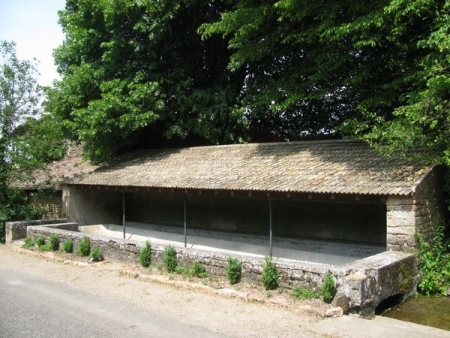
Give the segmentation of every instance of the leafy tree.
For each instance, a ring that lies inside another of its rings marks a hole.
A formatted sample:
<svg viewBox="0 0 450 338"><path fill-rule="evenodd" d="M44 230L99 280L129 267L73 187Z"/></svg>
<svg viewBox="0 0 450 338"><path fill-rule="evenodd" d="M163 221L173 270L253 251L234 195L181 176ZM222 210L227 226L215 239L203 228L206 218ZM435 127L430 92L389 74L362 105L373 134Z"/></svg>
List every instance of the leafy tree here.
<svg viewBox="0 0 450 338"><path fill-rule="evenodd" d="M98 161L121 152L140 147L153 147L171 138L197 136L204 142L221 143L228 142L293 139L354 134L367 137L374 144L390 145L390 149L403 149L405 154L417 146L427 150L426 158L446 163L448 159L448 11L448 0L393 0L348 2L342 0L330 2L280 0L256 1L248 0L220 1L180 0L169 2L158 2L147 0L102 0L96 1L68 0L65 9L60 14L60 22L66 34L66 42L54 52L62 78L48 93L47 108L59 118L74 138L85 142L88 156Z"/></svg>
<svg viewBox="0 0 450 338"><path fill-rule="evenodd" d="M404 157L408 159L420 160L431 163L441 163L450 167L450 53L450 3L446 2L442 8L436 11L436 15L429 34L425 39L418 42L418 48L426 52L420 63L420 81L426 85L409 94L405 105L397 108L394 112L394 118L390 121L376 121L375 125L365 137L375 146L379 148L388 155Z"/></svg>
<svg viewBox="0 0 450 338"><path fill-rule="evenodd" d="M408 104L409 100L419 92L427 88L421 65L427 58L429 62L436 57L436 53L421 47L433 31L442 25L442 13L448 12L446 1L440 0L408 1L404 0L362 1L351 3L344 1L323 2L286 0L258 2L247 0L237 0L233 9L222 14L220 21L200 26L200 32L204 38L219 35L229 38L229 46L233 51L228 67L233 71L245 69L247 73L243 100L249 109L250 128L266 130L283 137L295 138L306 136L354 132L366 133L378 121L391 121L394 117L393 112ZM267 121L273 121L277 129L268 129Z"/></svg>
<svg viewBox="0 0 450 338"><path fill-rule="evenodd" d="M104 0L96 1L68 0L65 9L60 12L60 22L66 35L66 40L55 52L55 59L62 77L48 93L47 109L63 119L66 128L77 139L85 142L87 154L91 159L99 161L117 153L137 147L149 147L168 138L196 135L212 142L235 142L242 136L245 122L242 118L243 110L239 103L244 72L230 73L226 68L230 54L226 41L218 37L205 41L200 38L197 29L202 23L217 20L226 6L226 1L179 0L170 2L157 2L149 0Z"/></svg>
<svg viewBox="0 0 450 338"><path fill-rule="evenodd" d="M10 188L10 182L12 170L17 170L18 164L12 155L14 134L18 125L28 118L37 114L38 112L41 89L36 80L35 76L37 73L36 68L34 63L30 61L22 61L17 58L15 50L14 42L0 41L0 222L23 215L22 205L16 205L17 200L19 193Z"/></svg>

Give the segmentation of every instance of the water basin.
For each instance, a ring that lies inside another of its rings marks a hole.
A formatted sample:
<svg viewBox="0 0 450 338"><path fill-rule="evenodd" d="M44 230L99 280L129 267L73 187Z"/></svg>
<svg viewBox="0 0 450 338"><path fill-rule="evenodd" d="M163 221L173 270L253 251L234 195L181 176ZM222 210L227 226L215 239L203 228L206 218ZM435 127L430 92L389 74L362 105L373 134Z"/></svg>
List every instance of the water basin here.
<svg viewBox="0 0 450 338"><path fill-rule="evenodd" d="M450 297L434 297L416 296L406 301L399 305L394 307L390 310L385 312L383 316L405 321L413 322L418 324L430 326L446 330L450 330Z"/></svg>

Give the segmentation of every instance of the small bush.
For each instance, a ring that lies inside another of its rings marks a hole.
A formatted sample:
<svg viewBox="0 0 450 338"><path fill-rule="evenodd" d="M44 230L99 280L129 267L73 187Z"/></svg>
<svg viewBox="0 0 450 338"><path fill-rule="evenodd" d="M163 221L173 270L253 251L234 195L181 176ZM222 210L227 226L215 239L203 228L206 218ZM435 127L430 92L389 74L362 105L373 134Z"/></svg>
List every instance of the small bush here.
<svg viewBox="0 0 450 338"><path fill-rule="evenodd" d="M277 271L276 266L272 261L272 259L270 256L266 256L265 259L265 263L263 267L263 271L261 276L261 280L266 290L272 290L277 288L278 286L278 276L279 276Z"/></svg>
<svg viewBox="0 0 450 338"><path fill-rule="evenodd" d="M38 236L38 237L36 241L36 243L39 249L43 248L45 246L46 242L45 237L42 235Z"/></svg>
<svg viewBox="0 0 450 338"><path fill-rule="evenodd" d="M64 241L62 247L63 245L63 250L67 253L72 253L73 251L73 241L70 239L68 239Z"/></svg>
<svg viewBox="0 0 450 338"><path fill-rule="evenodd" d="M76 255L81 256L89 256L90 252L90 242L89 237L85 237L87 236L83 237L81 241L79 242L77 252L76 250Z"/></svg>
<svg viewBox="0 0 450 338"><path fill-rule="evenodd" d="M206 272L205 267L204 265L199 263L198 260L194 260L193 265L189 271L189 274L192 276L202 278L206 276Z"/></svg>
<svg viewBox="0 0 450 338"><path fill-rule="evenodd" d="M298 286L294 286L291 292L291 296L294 298L299 299L306 299L319 298L320 294L316 291L311 289L302 288Z"/></svg>
<svg viewBox="0 0 450 338"><path fill-rule="evenodd" d="M175 270L175 272L184 276L190 275L189 274L189 269L183 266L177 266Z"/></svg>
<svg viewBox="0 0 450 338"><path fill-rule="evenodd" d="M26 249L30 249L34 247L34 243L31 237L29 236L27 236L24 241L24 243L22 247Z"/></svg>
<svg viewBox="0 0 450 338"><path fill-rule="evenodd" d="M430 241L426 241L419 235L416 236L419 246L419 258L420 264L419 268L422 274L422 279L418 287L418 291L422 294L429 296L433 295L440 296L445 296L447 293L447 288L450 287L450 242L447 241L445 237L445 223L441 220L437 220L433 225L434 238Z"/></svg>
<svg viewBox="0 0 450 338"><path fill-rule="evenodd" d="M322 297L324 302L329 303L331 303L336 293L335 284L332 273L329 271L327 271L321 290Z"/></svg>
<svg viewBox="0 0 450 338"><path fill-rule="evenodd" d="M165 269L169 272L175 272L177 268L177 262L176 251L174 247L175 246L169 245L164 248L164 257L163 257Z"/></svg>
<svg viewBox="0 0 450 338"><path fill-rule="evenodd" d="M99 246L95 246L92 251L90 255L90 259L91 258L93 262L98 262L103 260L103 256L101 250Z"/></svg>
<svg viewBox="0 0 450 338"><path fill-rule="evenodd" d="M60 243L59 239L56 234L52 234L50 237L49 246L50 250L54 251L58 251L59 249L59 243Z"/></svg>
<svg viewBox="0 0 450 338"><path fill-rule="evenodd" d="M228 279L231 284L235 284L239 282L241 278L242 268L242 263L237 259L229 256L227 259L227 264L225 267L225 271L226 269Z"/></svg>
<svg viewBox="0 0 450 338"><path fill-rule="evenodd" d="M145 244L146 245L142 248L141 249L139 253L139 259L142 266L147 268L148 267L150 266L151 262L151 258L152 254L151 249L151 245L150 241L146 241Z"/></svg>

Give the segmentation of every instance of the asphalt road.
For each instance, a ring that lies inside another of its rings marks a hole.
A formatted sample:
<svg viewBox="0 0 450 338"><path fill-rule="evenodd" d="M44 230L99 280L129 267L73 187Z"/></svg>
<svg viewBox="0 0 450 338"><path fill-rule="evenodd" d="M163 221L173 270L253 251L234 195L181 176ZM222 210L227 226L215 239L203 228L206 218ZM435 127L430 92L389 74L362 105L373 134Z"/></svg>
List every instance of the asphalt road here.
<svg viewBox="0 0 450 338"><path fill-rule="evenodd" d="M239 299L220 296L206 288L202 290L198 284L192 291L189 281L182 284L169 284L155 279L147 282L142 278L125 277L119 273L131 267L119 263L89 264L63 263L53 258L51 253L30 253L21 249L0 245L0 338L33 337L184 337L295 338L299 337L380 338L450 338L450 332L429 327L378 316L371 320L347 316L331 319L319 319L306 314L301 307L286 309L259 302L246 302Z"/></svg>
<svg viewBox="0 0 450 338"><path fill-rule="evenodd" d="M174 318L167 318L154 311L135 307L130 303L108 299L68 287L63 284L34 277L25 273L2 268L0 268L0 336L4 338L15 337L213 337L226 337L228 336L206 330L202 327L180 323Z"/></svg>

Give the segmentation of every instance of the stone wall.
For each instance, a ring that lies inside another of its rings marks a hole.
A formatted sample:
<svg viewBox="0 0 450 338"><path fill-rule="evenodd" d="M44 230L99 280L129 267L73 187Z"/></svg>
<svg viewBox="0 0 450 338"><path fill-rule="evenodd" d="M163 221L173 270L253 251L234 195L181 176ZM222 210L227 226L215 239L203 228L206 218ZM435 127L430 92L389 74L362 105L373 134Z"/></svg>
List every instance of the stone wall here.
<svg viewBox="0 0 450 338"><path fill-rule="evenodd" d="M438 221L443 218L445 214L444 193L444 187L443 168L437 166L423 181L420 186L416 190L416 210L415 219L416 229L418 233L423 236L424 239L428 241L434 238L433 225Z"/></svg>
<svg viewBox="0 0 450 338"><path fill-rule="evenodd" d="M31 204L36 207L40 209L42 219L59 219L66 218L67 215L63 207L62 198L62 192L57 190L57 191L48 190L43 192L30 192Z"/></svg>
<svg viewBox="0 0 450 338"><path fill-rule="evenodd" d="M415 237L416 229L415 220L417 207L415 201L412 197L388 197L386 204L387 204L387 249L397 251L413 251L416 247L416 242Z"/></svg>
<svg viewBox="0 0 450 338"><path fill-rule="evenodd" d="M413 254L409 254L398 251L388 251L360 260L351 263L333 270L337 283L338 293L336 297L345 296L348 301L350 312L357 313L364 317L373 315L376 308L382 301L394 296L402 295L404 299L411 297L416 291L421 278L418 268L417 257Z"/></svg>
<svg viewBox="0 0 450 338"><path fill-rule="evenodd" d="M342 266L337 266L280 259L274 259L279 275L279 286L286 288L291 288L297 285L306 288L319 290L328 271L332 273L335 281L339 297L344 297L349 312L367 316L373 315L376 307L384 300L392 296L401 294L407 296L412 295L416 290L418 279L417 263L414 255L401 252L386 252ZM42 235L48 239L53 233L59 237L61 243L67 239L73 239L75 252L82 238L86 236L90 238L91 247L99 246L105 258L124 261L135 264L139 263L139 251L146 243L136 241L124 240L86 234L67 230L75 228L76 223L69 223L50 226L29 226L27 230L29 235L35 240ZM189 267L196 260L205 265L206 271L212 274L226 276L225 267L227 263L228 254L204 250L195 250L187 248L176 248L179 265ZM264 257L254 255L232 254L242 262L242 279L260 283L264 262ZM152 244L152 265L163 265L164 246Z"/></svg>
<svg viewBox="0 0 450 338"><path fill-rule="evenodd" d="M25 238L27 235L27 227L29 226L42 225L47 224L45 225L52 224L65 223L69 220L63 218L61 219L52 219L40 220L26 221L6 222L5 226L6 238L6 243L11 243L15 240Z"/></svg>
<svg viewBox="0 0 450 338"><path fill-rule="evenodd" d="M436 168L426 176L417 188L414 196L391 196L387 198L387 246L388 250L403 251L411 251L417 249L416 237L416 233L420 233L427 240L433 238L433 233L432 229L433 223L443 215L443 204L442 173L440 168Z"/></svg>

